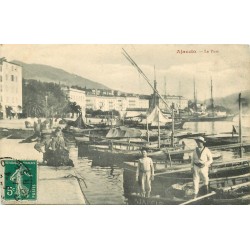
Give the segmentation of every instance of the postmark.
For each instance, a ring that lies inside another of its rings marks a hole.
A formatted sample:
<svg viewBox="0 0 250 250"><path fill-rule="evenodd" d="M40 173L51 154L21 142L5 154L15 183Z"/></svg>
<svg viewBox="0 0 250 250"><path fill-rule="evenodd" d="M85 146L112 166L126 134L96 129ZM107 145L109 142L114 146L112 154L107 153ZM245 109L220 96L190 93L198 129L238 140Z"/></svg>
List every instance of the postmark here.
<svg viewBox="0 0 250 250"><path fill-rule="evenodd" d="M35 201L37 198L37 161L33 160L19 160L9 159L7 160L2 160L1 163L3 170L4 187L3 188L3 200L8 201L26 201L24 200Z"/></svg>

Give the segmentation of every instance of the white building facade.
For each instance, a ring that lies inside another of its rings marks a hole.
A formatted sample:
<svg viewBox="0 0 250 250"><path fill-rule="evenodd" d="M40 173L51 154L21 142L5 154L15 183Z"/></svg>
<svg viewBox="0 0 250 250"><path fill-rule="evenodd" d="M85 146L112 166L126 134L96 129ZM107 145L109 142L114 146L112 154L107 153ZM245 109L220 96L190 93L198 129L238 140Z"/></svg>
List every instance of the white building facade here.
<svg viewBox="0 0 250 250"><path fill-rule="evenodd" d="M83 116L84 117L86 113L86 96L85 91L72 88L68 87L62 89L65 93L66 94L66 98L71 102L77 102L75 103L81 107L81 111Z"/></svg>
<svg viewBox="0 0 250 250"><path fill-rule="evenodd" d="M121 111L125 111L128 109L148 109L149 107L149 100L144 99L140 99L139 96L105 96L91 95L87 95L86 98L86 108L89 109L96 110L109 111L114 110Z"/></svg>
<svg viewBox="0 0 250 250"><path fill-rule="evenodd" d="M184 96L177 96L165 95L167 96L163 96L164 100L166 101L167 105L169 108L173 106L171 105L174 105L174 108L183 110L184 109L188 107L188 99L183 97ZM159 108L162 110L168 109L166 107L166 105L160 98L159 103Z"/></svg>
<svg viewBox="0 0 250 250"><path fill-rule="evenodd" d="M0 105L1 103L0 109L1 115L4 119L7 118L8 112L9 109L12 114L22 113L22 67L16 64L5 61L1 60L3 61L0 61Z"/></svg>

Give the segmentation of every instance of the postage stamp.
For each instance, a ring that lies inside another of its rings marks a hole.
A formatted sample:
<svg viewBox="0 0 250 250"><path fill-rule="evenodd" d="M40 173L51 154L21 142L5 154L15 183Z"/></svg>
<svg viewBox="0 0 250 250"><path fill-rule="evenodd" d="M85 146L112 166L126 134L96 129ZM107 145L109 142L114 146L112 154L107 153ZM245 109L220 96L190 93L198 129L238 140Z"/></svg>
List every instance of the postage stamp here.
<svg viewBox="0 0 250 250"><path fill-rule="evenodd" d="M37 200L37 161L33 160L4 160L2 162L4 169L4 200L8 201L15 200L17 201L22 200Z"/></svg>

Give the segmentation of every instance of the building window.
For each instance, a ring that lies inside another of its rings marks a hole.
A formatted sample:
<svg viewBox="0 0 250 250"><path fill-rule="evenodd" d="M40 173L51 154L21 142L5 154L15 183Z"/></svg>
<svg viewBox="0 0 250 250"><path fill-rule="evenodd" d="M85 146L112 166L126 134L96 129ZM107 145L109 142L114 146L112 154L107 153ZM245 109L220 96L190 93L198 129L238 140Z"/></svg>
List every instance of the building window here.
<svg viewBox="0 0 250 250"><path fill-rule="evenodd" d="M2 66L0 66L0 72L2 72Z"/></svg>
<svg viewBox="0 0 250 250"><path fill-rule="evenodd" d="M2 92L2 84L0 84L0 92Z"/></svg>
<svg viewBox="0 0 250 250"><path fill-rule="evenodd" d="M0 82L2 82L2 76L0 74Z"/></svg>
<svg viewBox="0 0 250 250"><path fill-rule="evenodd" d="M11 75L11 81L14 81L14 75Z"/></svg>

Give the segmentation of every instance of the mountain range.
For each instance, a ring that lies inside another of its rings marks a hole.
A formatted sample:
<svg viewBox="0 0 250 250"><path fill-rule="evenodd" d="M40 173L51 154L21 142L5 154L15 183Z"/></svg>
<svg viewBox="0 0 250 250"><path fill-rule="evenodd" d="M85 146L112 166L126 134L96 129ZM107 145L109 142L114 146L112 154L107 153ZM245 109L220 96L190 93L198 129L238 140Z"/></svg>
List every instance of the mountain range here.
<svg viewBox="0 0 250 250"><path fill-rule="evenodd" d="M23 67L23 78L28 80L30 79L39 80L43 82L52 82L59 83L63 84L67 86L74 86L76 85L83 88L106 89L111 89L103 84L84 78L75 74L69 73L61 69L46 65L40 64L29 64L25 63L16 60L12 62ZM214 101L215 106L223 106L231 110L232 113L238 113L238 93L236 93L225 97L215 98ZM243 111L249 112L248 104L250 106L250 91L249 90L245 91L242 91L242 98L244 98L243 107ZM210 100L206 100L207 105L210 105Z"/></svg>
<svg viewBox="0 0 250 250"><path fill-rule="evenodd" d="M239 101L238 103L239 97L239 93L236 93L225 97L215 98L214 99L214 105L217 106L222 106L230 110L231 110L232 113L238 113L239 111ZM250 97L250 90L244 90L246 91L241 91L242 104L243 112L245 113L249 113ZM206 102L209 106L210 104L210 100L206 100Z"/></svg>
<svg viewBox="0 0 250 250"><path fill-rule="evenodd" d="M88 88L105 89L111 89L109 88L103 84L84 78L75 74L72 74L65 71L61 69L46 65L40 64L29 64L19 61L15 60L11 62L22 66L23 70L23 78L27 80L31 79L38 80L44 82L52 82L59 83L63 84L67 86L72 86L77 85L80 87L84 88L84 87Z"/></svg>

